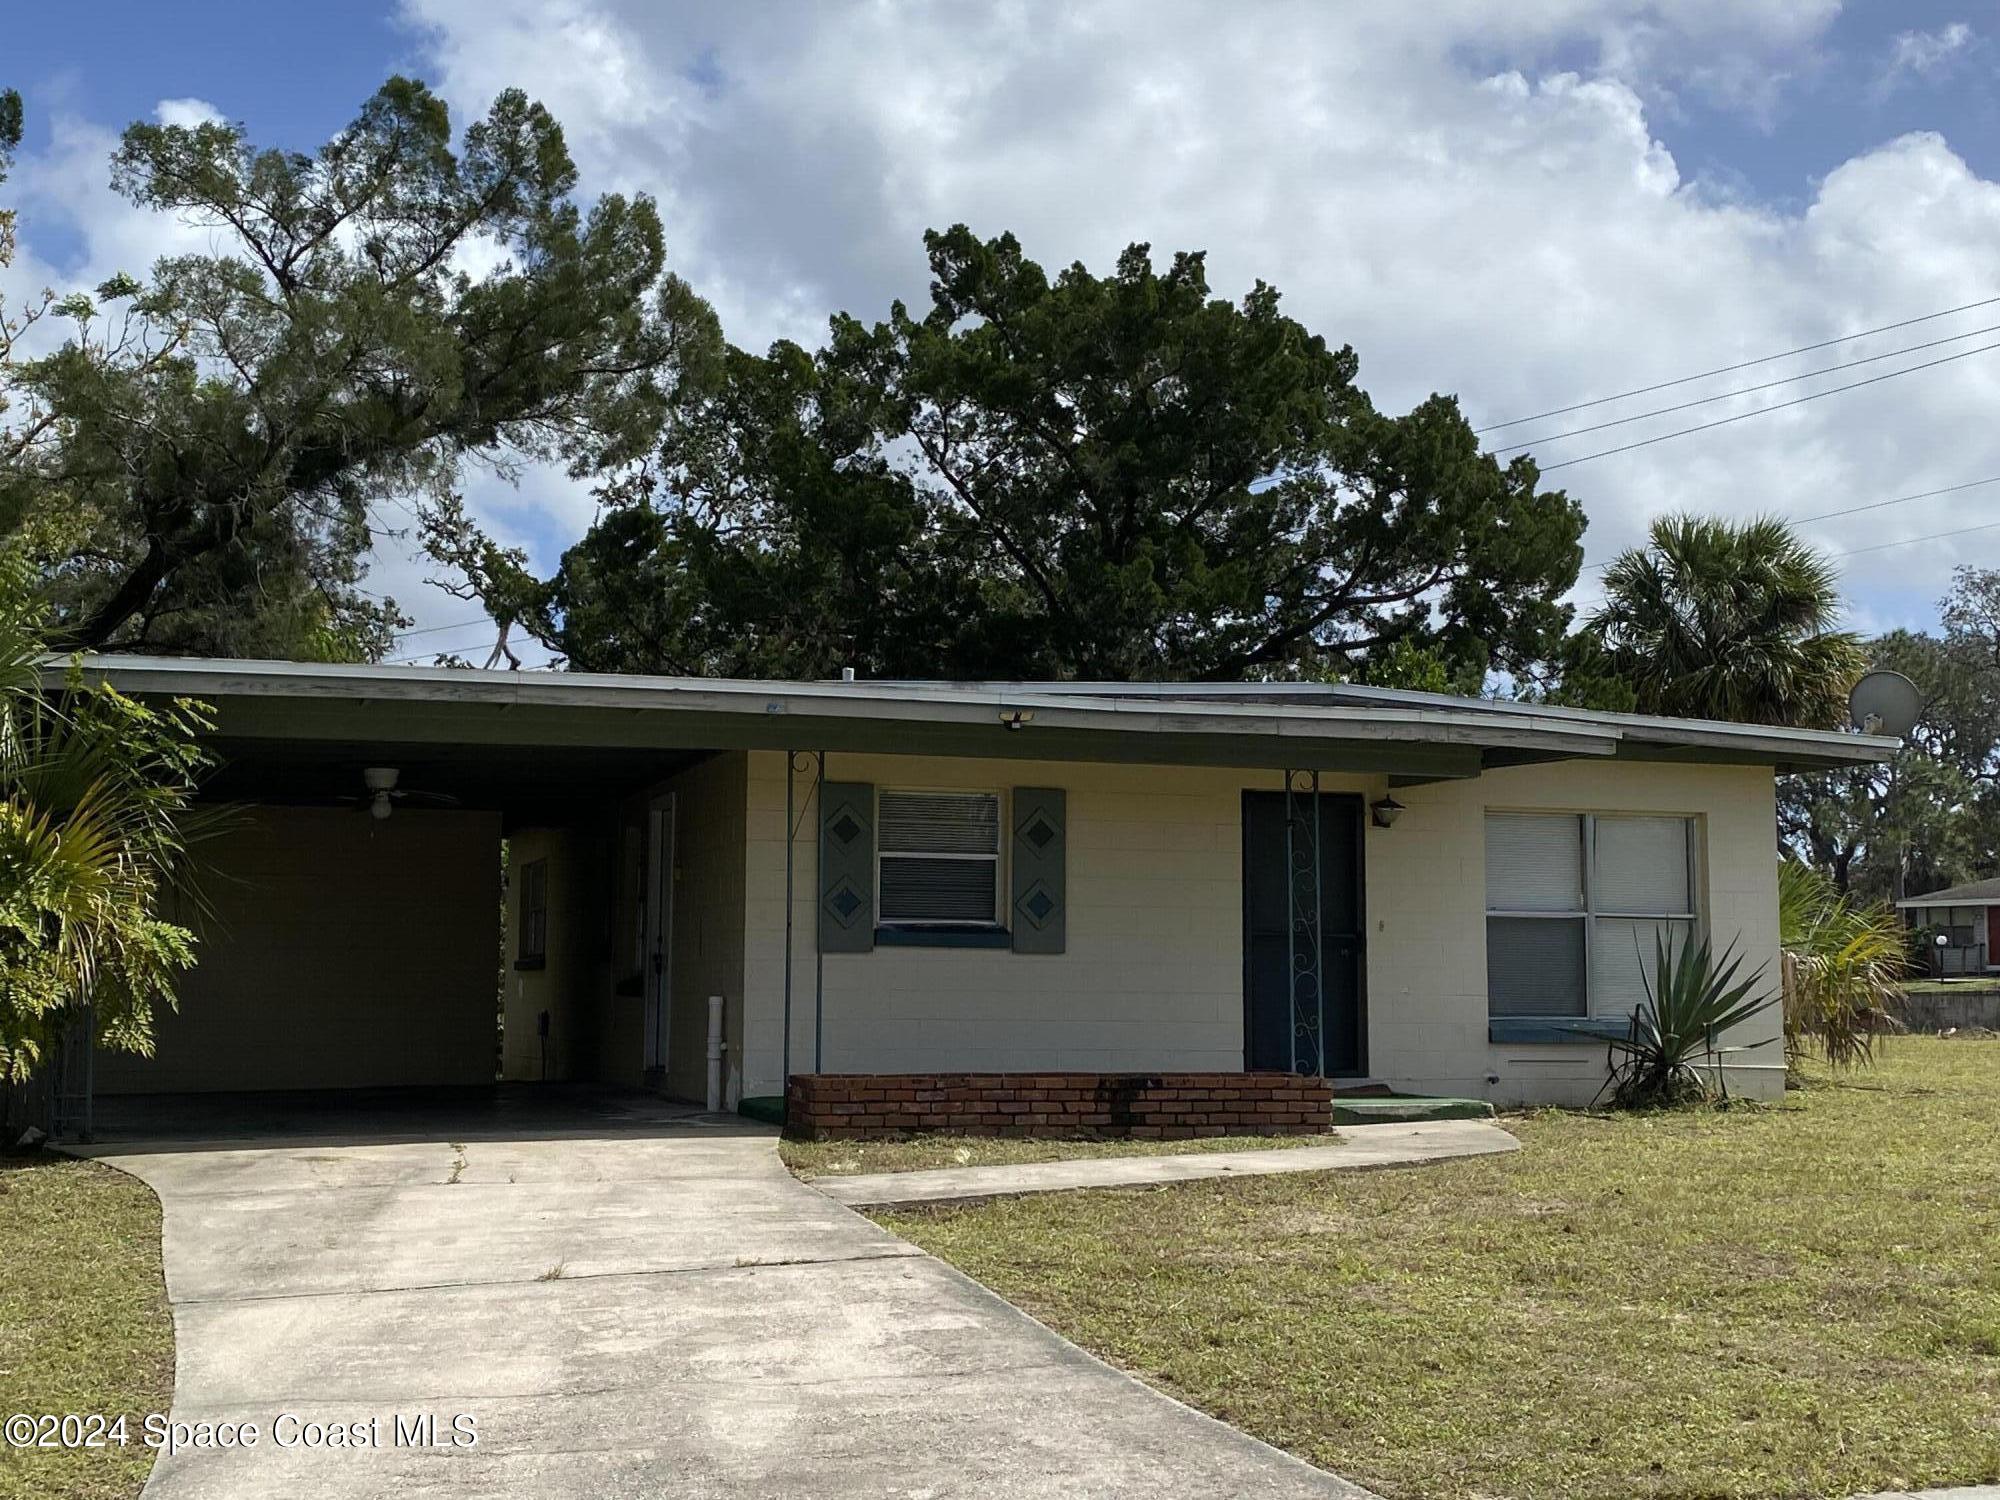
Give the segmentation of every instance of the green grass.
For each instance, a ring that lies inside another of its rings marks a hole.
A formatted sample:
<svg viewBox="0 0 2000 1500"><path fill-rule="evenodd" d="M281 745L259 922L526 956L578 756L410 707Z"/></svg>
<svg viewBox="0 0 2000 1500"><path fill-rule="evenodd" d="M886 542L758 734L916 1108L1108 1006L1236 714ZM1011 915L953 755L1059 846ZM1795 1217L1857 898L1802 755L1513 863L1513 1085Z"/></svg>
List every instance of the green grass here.
<svg viewBox="0 0 2000 1500"><path fill-rule="evenodd" d="M1022 1139L941 1134L897 1140L816 1142L781 1140L780 1156L798 1177L806 1178L974 1166L1008 1165L1091 1158L1298 1147L1331 1144L1333 1133L1299 1136L1225 1136L1176 1140L1107 1139L1103 1140Z"/></svg>
<svg viewBox="0 0 2000 1500"><path fill-rule="evenodd" d="M130 1417L131 1446L79 1451L17 1451L0 1444L0 1497L17 1500L125 1500L137 1494L151 1468L153 1453L138 1440L144 1415L168 1410L173 1386L174 1341L161 1270L160 1210L152 1191L130 1176L94 1163L42 1156L0 1156L0 1418L17 1413L122 1413Z"/></svg>
<svg viewBox="0 0 2000 1500"><path fill-rule="evenodd" d="M1878 1068L1843 1080L1816 1079L1782 1106L1631 1117L1545 1112L1509 1119L1523 1152L1418 1169L1207 1182L1136 1192L1046 1195L954 1210L878 1214L885 1224L961 1267L1078 1342L1195 1405L1398 1500L1817 1496L2000 1480L2000 1040L1885 1039Z"/></svg>

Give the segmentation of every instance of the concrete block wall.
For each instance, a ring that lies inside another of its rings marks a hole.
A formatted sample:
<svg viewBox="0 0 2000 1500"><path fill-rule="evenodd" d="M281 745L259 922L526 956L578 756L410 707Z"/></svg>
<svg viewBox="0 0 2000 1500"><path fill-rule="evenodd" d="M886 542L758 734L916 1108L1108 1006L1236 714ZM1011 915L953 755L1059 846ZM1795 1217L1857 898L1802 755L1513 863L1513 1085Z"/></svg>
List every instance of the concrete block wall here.
<svg viewBox="0 0 2000 1500"><path fill-rule="evenodd" d="M1008 790L1017 786L1060 786L1067 791L1067 950L1062 955L1021 955L1011 951L905 947L824 956L824 1051L815 1068L813 1000L816 968L816 810L809 807L810 775L796 780L797 807L806 814L795 848L792 1062L793 1071L1084 1070L1204 1071L1243 1066L1241 792L1245 786L1281 788L1279 774L1168 767L836 754L828 756L828 778L898 788ZM784 939L784 757L754 752L749 757L749 890L745 980L749 1014L746 1093L779 1093Z"/></svg>
<svg viewBox="0 0 2000 1500"><path fill-rule="evenodd" d="M635 1087L646 1081L646 981L643 925L650 862L650 812L657 798L673 795L675 822L665 1091L674 1097L698 1102L705 1096L707 996L723 995L729 1047L725 1064L731 1106L739 1099L744 958L745 754L727 751L619 801L594 845L600 866L594 914L597 956L590 983L595 1042L590 1076L602 1082Z"/></svg>
<svg viewBox="0 0 2000 1500"><path fill-rule="evenodd" d="M713 757L665 784L676 798L671 1017L668 1051L668 1091L679 1098L701 1101L706 1089L707 1000L711 994L725 997L725 1099L730 1108L742 1097L741 1068L745 898L745 754L736 752Z"/></svg>
<svg viewBox="0 0 2000 1500"><path fill-rule="evenodd" d="M1485 875L1484 820L1488 811L1635 812L1695 817L1699 910L1718 951L1734 942L1747 958L1746 971L1762 966L1773 994L1779 984L1774 781L1766 768L1623 762L1571 761L1493 770L1476 779L1397 789L1407 809L1391 830L1367 830L1370 1071L1416 1092L1489 1098L1499 1103L1588 1103L1603 1081L1607 1053L1603 1044L1496 1045L1488 1043L1484 931ZM1732 1092L1772 1099L1783 1093L1782 1017L1775 1006L1729 1042L1765 1042L1728 1071Z"/></svg>
<svg viewBox="0 0 2000 1500"><path fill-rule="evenodd" d="M815 954L816 831L808 776L797 777L791 1047L793 1072L1211 1071L1243 1068L1242 791L1281 788L1279 772L1009 760L964 760L835 753L828 758L829 778L893 787L983 789L1054 785L1068 790L1068 951L1043 958L991 950L891 947L864 954ZM1733 941L1776 981L1777 934L1773 778L1765 768L1577 761L1496 770L1476 779L1396 789L1408 809L1393 828L1365 830L1367 1072L1405 1090L1516 1102L1587 1102L1605 1076L1602 1044L1495 1045L1488 1042L1485 958L1484 819L1488 809L1685 814L1698 819L1700 904L1719 947ZM743 1093L779 1094L783 1075L785 758L776 752L747 754ZM1775 1041L1731 1068L1731 1088L1762 1098L1782 1091L1783 1055ZM1385 777L1325 775L1322 790L1379 798L1388 789ZM813 986L823 961L823 1047L815 1060ZM1776 1039L1780 1021L1772 1012L1744 1040Z"/></svg>
<svg viewBox="0 0 2000 1500"><path fill-rule="evenodd" d="M199 929L198 963L181 983L182 1008L157 1015L155 1057L100 1052L95 1083L102 1093L490 1084L497 1072L501 901L500 824L497 814L403 807L381 822L354 808L259 807L245 810L230 830L197 851L209 916L188 908L183 918Z"/></svg>

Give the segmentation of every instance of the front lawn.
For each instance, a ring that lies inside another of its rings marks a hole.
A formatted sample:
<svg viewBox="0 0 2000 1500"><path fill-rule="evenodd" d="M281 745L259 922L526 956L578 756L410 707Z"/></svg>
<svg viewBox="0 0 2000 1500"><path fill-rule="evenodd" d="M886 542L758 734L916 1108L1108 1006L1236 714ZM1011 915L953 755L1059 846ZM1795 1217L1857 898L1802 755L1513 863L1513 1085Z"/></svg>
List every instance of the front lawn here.
<svg viewBox="0 0 2000 1500"><path fill-rule="evenodd" d="M137 1494L151 1468L153 1453L138 1440L145 1414L168 1410L173 1387L174 1341L162 1276L159 1205L151 1190L130 1176L94 1163L38 1155L0 1157L0 1419L18 1413L127 1415L131 1445L78 1451L20 1451L0 1443L0 1497L17 1500L127 1500Z"/></svg>
<svg viewBox="0 0 2000 1500"><path fill-rule="evenodd" d="M1545 1112L1508 1120L1523 1152L1408 1170L1203 1182L1141 1192L1068 1193L877 1217L1101 1355L1217 1416L1396 1499L1812 1496L2000 1480L2000 1040L1889 1039L1879 1067L1843 1080L1820 1078L1781 1107L1634 1117Z"/></svg>
<svg viewBox="0 0 2000 1500"><path fill-rule="evenodd" d="M975 1166L1007 1165L1088 1158L1299 1147L1334 1143L1335 1132L1293 1136L1226 1136L1173 1140L1121 1139L1087 1140L1027 1139L940 1134L897 1140L847 1141L780 1141L780 1155L796 1175L805 1178Z"/></svg>

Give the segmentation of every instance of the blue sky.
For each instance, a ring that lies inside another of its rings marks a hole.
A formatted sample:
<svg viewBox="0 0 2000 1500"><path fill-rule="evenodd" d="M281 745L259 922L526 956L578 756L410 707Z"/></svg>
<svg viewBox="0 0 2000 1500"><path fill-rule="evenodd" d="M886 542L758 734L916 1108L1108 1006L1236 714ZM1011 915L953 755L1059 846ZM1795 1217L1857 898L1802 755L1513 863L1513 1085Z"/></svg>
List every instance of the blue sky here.
<svg viewBox="0 0 2000 1500"><path fill-rule="evenodd" d="M1014 228L1038 259L1105 264L1127 240L1207 249L1218 293L1273 280L1295 314L1361 353L1363 382L1392 409L1445 389L1486 423L2000 294L2000 10L1987 3L1694 0L1441 0L1416 8L1269 3L1235 12L1227 29L1193 0L1106 0L1085 9L1032 0L1007 8L625 0L402 0L402 4L118 3L13 8L0 80L24 91L30 112L18 192L25 263L13 276L58 280L141 266L172 234L107 197L100 162L117 128L172 101L199 101L275 143L310 149L392 70L425 76L465 115L512 83L545 100L565 123L588 191L648 191L662 200L677 268L713 300L739 342L815 338L837 307L879 317L891 297L922 298L921 229L962 219L987 232ZM1812 516L2000 473L2000 353L1559 472L1591 516L1593 560L1636 538L1649 515L1676 508ZM1856 625L1928 624L1954 562L2000 563L2000 530L1928 544L1909 540L2000 516L1999 485L1810 524L1813 541L1845 554ZM532 473L519 489L476 483L475 508L547 566L589 520L590 497L559 476ZM424 587L420 561L384 554L376 574L430 626L464 618L467 606ZM2000 322L1991 309L1816 355L1829 363ZM1822 379L1703 409L1696 417L1748 409L1833 383ZM1549 463L1588 450L1574 438L1535 449ZM1809 359L1759 367L1758 379L1814 368ZM478 626L413 642L472 645Z"/></svg>

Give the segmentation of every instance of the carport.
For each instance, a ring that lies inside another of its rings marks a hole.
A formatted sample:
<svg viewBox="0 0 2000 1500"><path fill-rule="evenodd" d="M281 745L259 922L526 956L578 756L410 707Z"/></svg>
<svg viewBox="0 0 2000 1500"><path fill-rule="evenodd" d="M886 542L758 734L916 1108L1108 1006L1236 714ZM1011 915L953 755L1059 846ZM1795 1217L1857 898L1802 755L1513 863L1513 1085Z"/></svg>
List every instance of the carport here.
<svg viewBox="0 0 2000 1500"><path fill-rule="evenodd" d="M181 897L181 914L200 935L200 962L185 979L181 1009L158 1017L156 1057L99 1054L97 1093L490 1085L502 1071L500 1009L512 968L502 969L503 841L561 836L593 847L612 843L619 803L690 768L704 752L680 746L522 744L432 739L366 700L333 706L310 734L297 704L220 699L219 770L204 796L235 808L220 834L199 849L195 891ZM577 861L592 886L574 893L579 905L609 909L607 860ZM368 785L393 771L395 787L383 796ZM355 721L385 720L376 736ZM432 732L463 733L463 727L439 723Z"/></svg>

